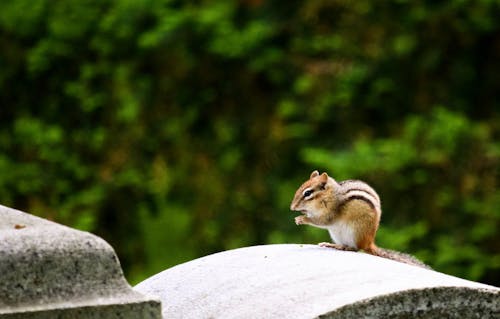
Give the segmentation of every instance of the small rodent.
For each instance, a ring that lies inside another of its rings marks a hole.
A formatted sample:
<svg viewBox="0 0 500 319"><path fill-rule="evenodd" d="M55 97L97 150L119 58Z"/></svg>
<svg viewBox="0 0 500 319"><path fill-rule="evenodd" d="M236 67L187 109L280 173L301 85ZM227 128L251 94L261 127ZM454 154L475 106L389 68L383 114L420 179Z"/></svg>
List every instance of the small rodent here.
<svg viewBox="0 0 500 319"><path fill-rule="evenodd" d="M321 228L327 229L334 243L320 243L319 246L354 251L362 250L370 254L421 267L431 268L412 256L395 251L380 248L375 245L375 237L381 217L381 208L380 199L375 190L363 181L355 180L349 180L338 182L328 176L326 172L321 174L317 171L313 171L309 179L300 186L296 192L290 207L294 211L298 211L303 214L295 217L295 223L299 225L306 224Z"/></svg>

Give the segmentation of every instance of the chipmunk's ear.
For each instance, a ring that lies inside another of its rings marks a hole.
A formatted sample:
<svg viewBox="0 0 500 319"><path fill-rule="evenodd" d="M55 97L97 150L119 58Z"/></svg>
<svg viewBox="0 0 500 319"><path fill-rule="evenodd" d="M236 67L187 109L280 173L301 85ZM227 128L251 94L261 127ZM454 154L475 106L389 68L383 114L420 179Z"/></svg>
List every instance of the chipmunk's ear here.
<svg viewBox="0 0 500 319"><path fill-rule="evenodd" d="M319 176L319 172L316 170L312 172L310 176L310 180L311 179L315 177Z"/></svg>
<svg viewBox="0 0 500 319"><path fill-rule="evenodd" d="M328 180L328 176L326 172L323 172L320 177L320 179L322 183L326 183Z"/></svg>

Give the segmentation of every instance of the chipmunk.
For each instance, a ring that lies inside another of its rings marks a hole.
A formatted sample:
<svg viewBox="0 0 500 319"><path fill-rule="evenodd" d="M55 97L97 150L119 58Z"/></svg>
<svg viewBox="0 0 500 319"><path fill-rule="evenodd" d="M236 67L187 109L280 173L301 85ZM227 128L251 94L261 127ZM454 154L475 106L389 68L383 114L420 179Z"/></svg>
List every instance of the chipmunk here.
<svg viewBox="0 0 500 319"><path fill-rule="evenodd" d="M320 243L320 247L328 247L343 250L357 251L362 250L370 254L421 267L431 268L412 256L395 251L380 248L375 245L375 237L381 217L381 209L380 198L373 188L364 182L357 180L349 180L338 182L331 178L325 172L320 175L318 171L313 171L309 179L300 186L296 192L290 207L291 211L299 211L304 215L295 216L295 224L300 225L306 224L328 230L334 243Z"/></svg>

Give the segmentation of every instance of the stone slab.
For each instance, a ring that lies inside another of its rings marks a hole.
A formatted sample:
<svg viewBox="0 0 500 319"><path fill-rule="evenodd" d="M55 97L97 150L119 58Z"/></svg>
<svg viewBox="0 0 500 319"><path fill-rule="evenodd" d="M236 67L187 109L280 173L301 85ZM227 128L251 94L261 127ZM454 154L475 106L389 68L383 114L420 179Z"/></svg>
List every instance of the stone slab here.
<svg viewBox="0 0 500 319"><path fill-rule="evenodd" d="M125 279L117 257L112 247L102 239L87 232L83 232L0 205L0 318L152 318L161 318L161 306L159 300L142 294L133 290Z"/></svg>
<svg viewBox="0 0 500 319"><path fill-rule="evenodd" d="M223 252L194 260L168 269L138 284L134 289L140 292L155 295L163 301L163 318L414 318L499 318L500 304L499 288L466 280L429 270L362 253L341 251L310 245L287 244L250 247Z"/></svg>

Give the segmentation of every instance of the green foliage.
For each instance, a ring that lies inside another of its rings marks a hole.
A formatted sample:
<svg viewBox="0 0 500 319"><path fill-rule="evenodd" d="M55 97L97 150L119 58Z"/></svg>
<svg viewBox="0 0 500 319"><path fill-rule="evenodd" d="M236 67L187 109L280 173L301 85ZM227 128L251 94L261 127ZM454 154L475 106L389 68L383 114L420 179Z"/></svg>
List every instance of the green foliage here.
<svg viewBox="0 0 500 319"><path fill-rule="evenodd" d="M217 251L255 244L294 242L307 243L329 240L326 231L294 225L289 205L294 191L313 169L327 170L335 179L359 178L368 181L381 195L384 213L378 240L380 246L416 254L438 270L499 286L500 255L498 230L500 225L500 106L498 102L500 61L500 6L497 1L444 1L431 3L410 1L311 1L283 3L259 0L202 2L145 0L101 0L41 1L11 0L0 2L0 203L101 235L115 247L130 281L136 282L174 264Z"/></svg>

